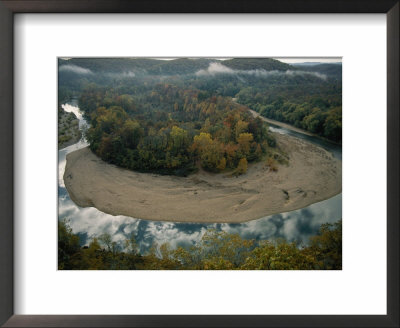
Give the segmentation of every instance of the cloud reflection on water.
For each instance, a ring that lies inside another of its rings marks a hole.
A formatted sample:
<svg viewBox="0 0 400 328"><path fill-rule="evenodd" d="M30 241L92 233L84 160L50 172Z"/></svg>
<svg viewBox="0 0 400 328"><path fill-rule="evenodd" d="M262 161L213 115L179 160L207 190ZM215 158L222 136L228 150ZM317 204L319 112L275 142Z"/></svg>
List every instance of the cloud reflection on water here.
<svg viewBox="0 0 400 328"><path fill-rule="evenodd" d="M68 218L72 229L75 233L86 233L85 245L89 242L91 238L107 233L111 235L113 240L122 246L124 240L133 232L142 252L146 251L154 243L161 244L167 242L174 248L178 246L187 246L192 245L199 241L207 228L213 228L231 233L238 233L242 238L259 240L283 238L289 241L298 241L305 244L309 238L317 233L320 225L327 222L334 222L341 218L341 194L328 200L311 205L305 209L274 215L240 224L207 224L148 221L122 216L112 216L99 211L95 208L80 208L76 205L65 195L59 198L59 219Z"/></svg>

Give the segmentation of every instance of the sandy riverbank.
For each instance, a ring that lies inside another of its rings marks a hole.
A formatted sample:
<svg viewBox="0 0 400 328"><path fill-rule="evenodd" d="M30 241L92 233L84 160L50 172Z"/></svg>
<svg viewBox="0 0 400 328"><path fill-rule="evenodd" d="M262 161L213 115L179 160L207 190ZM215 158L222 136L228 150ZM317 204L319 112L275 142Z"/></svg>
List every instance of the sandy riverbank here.
<svg viewBox="0 0 400 328"><path fill-rule="evenodd" d="M68 154L64 178L65 184L72 200L81 207L89 207L93 206L106 213L150 220L185 222L226 222L235 223L248 221L269 215L298 209L331 197L341 192L341 161L336 159L328 152L321 148L294 137L276 134L278 145L290 156L289 166L279 165L279 172L271 172L264 162L249 165L248 173L237 178L222 174L213 174L202 171L188 177L162 176L154 174L139 173L119 168L104 162L86 148Z"/></svg>
<svg viewBox="0 0 400 328"><path fill-rule="evenodd" d="M263 116L259 113L249 108L249 112L251 113L253 117L258 117L269 124L284 128L293 131L306 135L310 136L319 137L319 136L310 132L296 127L292 125L288 124L265 117ZM232 97L232 101L236 104L240 106L242 106L241 104L237 103L237 99Z"/></svg>

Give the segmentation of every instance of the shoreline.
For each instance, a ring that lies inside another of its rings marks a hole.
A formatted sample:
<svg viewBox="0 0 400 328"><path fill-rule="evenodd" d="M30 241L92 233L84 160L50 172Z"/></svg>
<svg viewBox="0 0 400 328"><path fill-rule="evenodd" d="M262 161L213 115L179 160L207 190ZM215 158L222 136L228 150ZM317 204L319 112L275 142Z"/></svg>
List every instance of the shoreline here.
<svg viewBox="0 0 400 328"><path fill-rule="evenodd" d="M250 113L254 116L252 117L258 117L267 123L293 131L299 133L309 136L321 138L323 139L323 138L315 134L300 128L298 128L292 125L278 121L268 118L267 118L263 116L257 112L251 109L249 109Z"/></svg>
<svg viewBox="0 0 400 328"><path fill-rule="evenodd" d="M68 112L61 108L59 108L58 115L58 149L60 150L65 148L78 142L82 138L82 133L79 128L79 120L75 114L71 112Z"/></svg>
<svg viewBox="0 0 400 328"><path fill-rule="evenodd" d="M141 173L117 167L102 161L87 148L80 149L67 155L67 161L64 176L65 185L72 200L80 207L95 207L101 211L113 215L123 215L144 220L178 222L215 223L240 223L258 219L270 215L292 211L331 198L341 192L341 161L333 157L332 154L320 147L300 139L286 135L275 134L278 145L290 156L289 165L279 165L278 173L270 171L264 161L250 164L247 173L234 179L223 173L215 174L202 171L186 177L166 176L148 173Z"/></svg>
<svg viewBox="0 0 400 328"><path fill-rule="evenodd" d="M309 136L320 138L320 139L329 141L329 140L303 129L294 126L287 123L282 122L268 118L262 115L256 111L246 106L254 118L259 118L265 122L272 125L296 132L302 134ZM236 98L232 98L232 101L236 104L240 106L244 106L236 101Z"/></svg>
<svg viewBox="0 0 400 328"><path fill-rule="evenodd" d="M258 117L265 122L269 124L272 126L280 127L294 132L312 137L319 139L324 142L334 145L339 146L343 146L339 143L316 134L300 128L296 127L293 125L286 123L267 118L263 116L257 112L251 109L249 109L250 113L254 116L252 117Z"/></svg>

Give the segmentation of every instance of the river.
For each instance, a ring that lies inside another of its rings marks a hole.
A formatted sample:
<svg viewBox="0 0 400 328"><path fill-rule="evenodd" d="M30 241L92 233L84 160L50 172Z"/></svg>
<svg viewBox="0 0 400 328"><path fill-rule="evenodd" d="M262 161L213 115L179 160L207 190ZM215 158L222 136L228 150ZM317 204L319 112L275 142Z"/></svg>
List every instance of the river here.
<svg viewBox="0 0 400 328"><path fill-rule="evenodd" d="M123 247L123 241L133 233L142 253L146 252L154 243L161 244L167 242L174 248L178 246L189 246L199 241L206 230L212 228L230 233L238 233L242 238L262 240L273 240L282 237L288 241L296 241L306 244L311 236L316 235L321 224L328 222L332 223L342 218L342 193L324 201L316 203L299 210L268 216L248 222L237 224L220 223L216 224L181 223L143 220L124 216L113 216L102 212L93 207L83 208L76 205L70 198L64 184L63 178L66 161L66 154L87 146L87 141L83 137L79 142L58 151L58 198L59 220L67 219L74 233L79 235L81 245L87 245L91 239L104 233L108 233L117 244ZM297 137L319 145L331 152L338 158L342 157L341 147L314 137L295 132L281 127L269 127L272 131ZM78 107L76 98L69 103L62 105L66 111L74 112L79 120L79 126L83 130L88 126Z"/></svg>

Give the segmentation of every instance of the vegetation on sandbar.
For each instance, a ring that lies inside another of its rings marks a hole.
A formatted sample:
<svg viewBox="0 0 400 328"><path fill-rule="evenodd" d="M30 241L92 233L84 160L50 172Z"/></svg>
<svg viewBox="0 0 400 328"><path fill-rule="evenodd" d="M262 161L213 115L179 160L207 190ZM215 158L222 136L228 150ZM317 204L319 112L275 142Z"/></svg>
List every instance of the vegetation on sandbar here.
<svg viewBox="0 0 400 328"><path fill-rule="evenodd" d="M126 168L143 172L152 172L185 176L196 170L198 162L203 169L212 172L221 172L229 168L237 174L244 174L247 167L244 163L260 160L276 142L261 119L253 117L245 106L236 105L229 97L215 96L209 97L197 89L185 89L164 83L148 87L136 92L136 96L94 86L88 86L79 99L80 106L92 124L86 135L92 151L105 161Z"/></svg>

